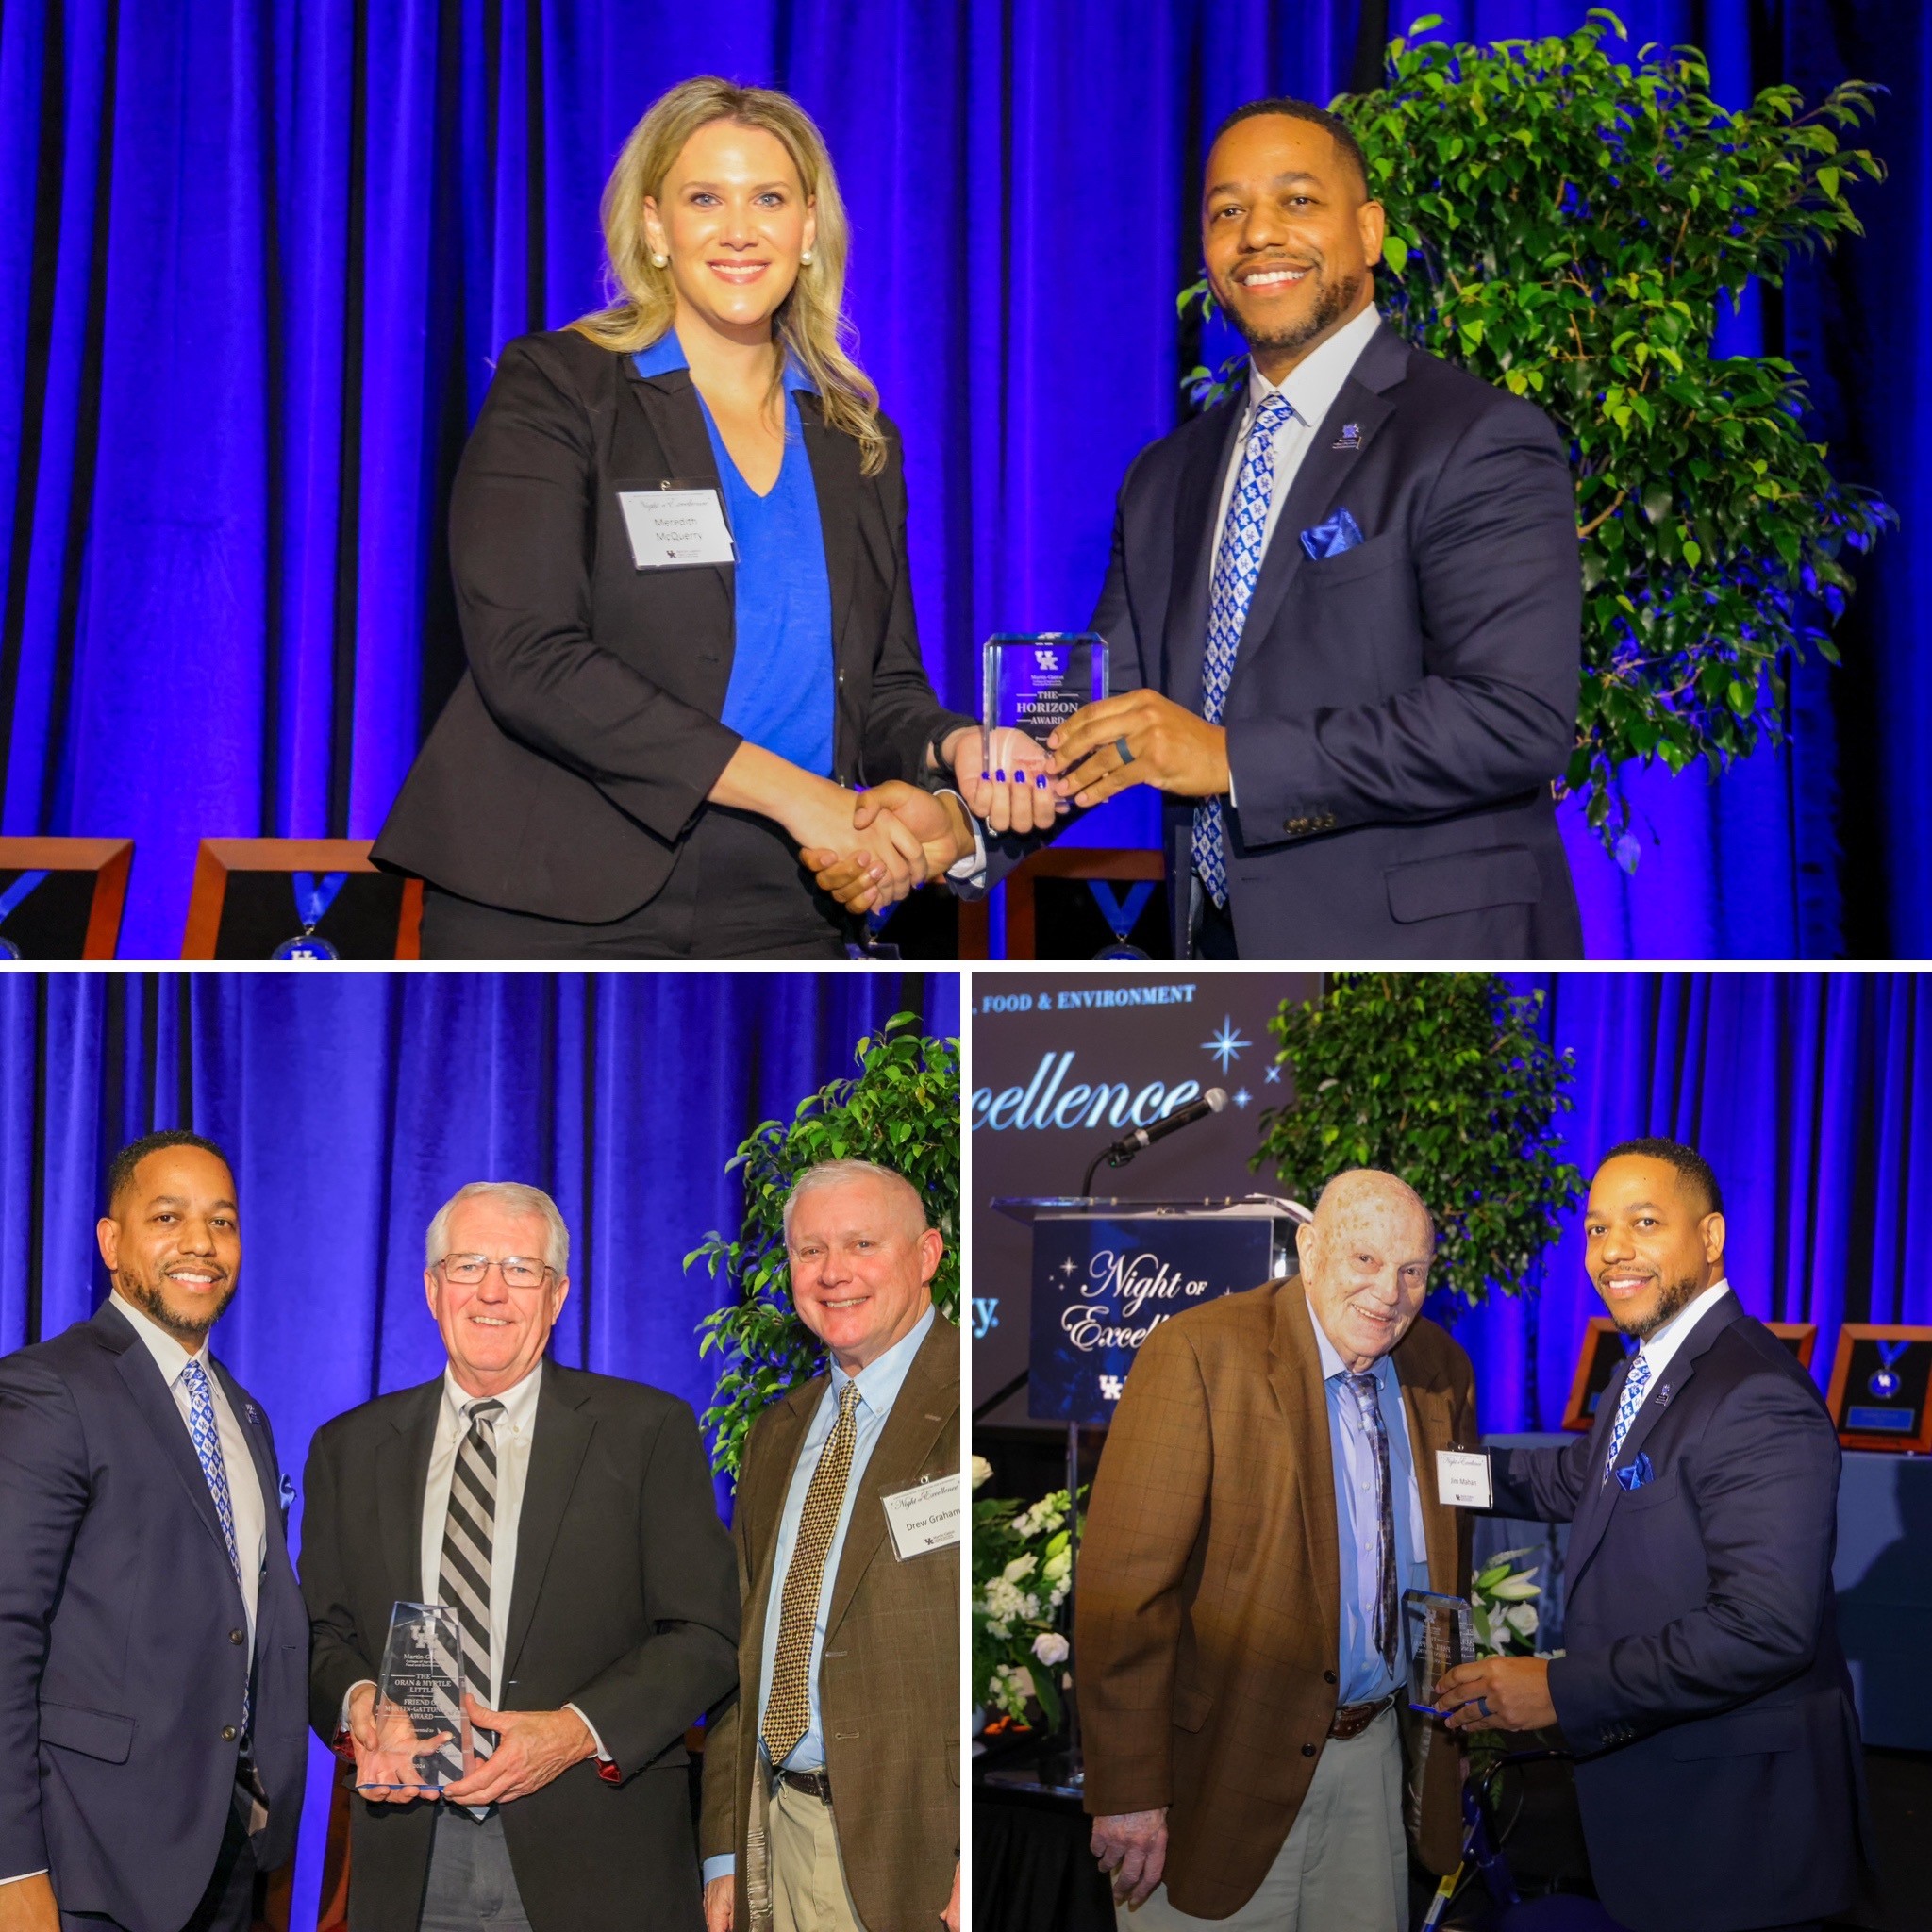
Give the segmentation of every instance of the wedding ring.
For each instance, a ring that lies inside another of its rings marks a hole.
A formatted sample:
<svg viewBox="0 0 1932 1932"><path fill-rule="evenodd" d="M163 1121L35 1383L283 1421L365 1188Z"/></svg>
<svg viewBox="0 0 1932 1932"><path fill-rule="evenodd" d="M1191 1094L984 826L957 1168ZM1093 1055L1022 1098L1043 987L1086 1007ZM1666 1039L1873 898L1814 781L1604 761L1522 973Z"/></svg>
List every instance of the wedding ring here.
<svg viewBox="0 0 1932 1932"><path fill-rule="evenodd" d="M1124 735L1114 740L1114 746L1122 765L1134 762L1135 757Z"/></svg>
<svg viewBox="0 0 1932 1932"><path fill-rule="evenodd" d="M1486 1695L1478 1697L1476 1702L1479 1717L1488 1718L1491 1716Z"/></svg>

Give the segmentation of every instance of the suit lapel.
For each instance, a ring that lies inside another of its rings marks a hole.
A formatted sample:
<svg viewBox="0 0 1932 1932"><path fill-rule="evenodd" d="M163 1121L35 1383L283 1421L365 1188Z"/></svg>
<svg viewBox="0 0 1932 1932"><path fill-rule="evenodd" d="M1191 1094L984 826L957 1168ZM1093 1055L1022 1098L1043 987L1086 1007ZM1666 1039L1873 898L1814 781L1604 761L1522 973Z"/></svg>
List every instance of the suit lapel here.
<svg viewBox="0 0 1932 1932"><path fill-rule="evenodd" d="M848 1526L826 1618L827 1640L838 1629L861 1579L888 1539L888 1524L882 1498L915 1484L937 1441L958 1410L957 1366L949 1389L941 1371L947 1357L957 1365L958 1331L936 1314L929 1332L914 1357L864 1471Z"/></svg>
<svg viewBox="0 0 1932 1932"><path fill-rule="evenodd" d="M1334 1474L1325 1391L1306 1293L1297 1278L1287 1279L1276 1289L1274 1323L1270 1353L1269 1378L1287 1433L1307 1549L1308 1575L1313 1576L1328 1655L1339 1655L1340 1561Z"/></svg>
<svg viewBox="0 0 1932 1932"><path fill-rule="evenodd" d="M391 1418L392 1434L377 1445L375 1456L378 1538L392 1598L397 1601L433 1601L439 1580L422 1576L421 1536L428 1468L434 1439L436 1418L444 1385L441 1377L409 1391Z"/></svg>
<svg viewBox="0 0 1932 1932"><path fill-rule="evenodd" d="M1166 644L1163 691L1173 701L1191 709L1199 709L1208 621L1212 568L1220 535L1218 510L1221 485L1232 454L1246 402L1246 379L1240 390L1205 421L1220 425L1198 435L1181 474L1175 503L1175 564L1166 621Z"/></svg>
<svg viewBox="0 0 1932 1932"><path fill-rule="evenodd" d="M822 1374L791 1391L773 1407L767 1430L769 1444L761 1455L756 1489L741 1487L736 1506L744 1518L746 1547L757 1554L757 1567L748 1572L747 1595L742 1609L744 1656L760 1658L772 1590L779 1523L811 1417L823 1398L827 1377Z"/></svg>
<svg viewBox="0 0 1932 1932"><path fill-rule="evenodd" d="M728 508L710 437L706 425L700 399L686 369L646 377L639 375L629 356L623 358L624 377L661 451L667 475L680 486L715 488L728 523ZM727 638L735 637L735 592L733 566L723 564L693 567L690 575L705 576L717 586L720 604L719 620Z"/></svg>
<svg viewBox="0 0 1932 1932"><path fill-rule="evenodd" d="M542 1365L530 1461L518 1520L515 1568L501 1675L507 1685L513 1674L531 1623L545 1571L583 1459L596 1424L580 1412L584 1394L565 1392L556 1364L546 1359Z"/></svg>
<svg viewBox="0 0 1932 1932"><path fill-rule="evenodd" d="M858 447L852 438L825 426L816 396L801 393L798 411L817 500L829 586L835 661L842 661L854 606L854 583L857 567L858 531L854 508L859 490Z"/></svg>

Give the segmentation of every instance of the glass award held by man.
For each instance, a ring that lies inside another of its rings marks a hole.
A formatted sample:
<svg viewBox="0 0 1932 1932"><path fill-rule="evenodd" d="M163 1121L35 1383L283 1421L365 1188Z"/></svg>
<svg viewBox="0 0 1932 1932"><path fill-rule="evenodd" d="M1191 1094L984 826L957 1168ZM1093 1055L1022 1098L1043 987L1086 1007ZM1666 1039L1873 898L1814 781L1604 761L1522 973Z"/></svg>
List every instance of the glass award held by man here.
<svg viewBox="0 0 1932 1932"><path fill-rule="evenodd" d="M1075 711L1108 695L1108 644L1098 634L1091 633L1000 634L988 639L983 648L983 708L988 772L1008 778L1020 774L1043 774L1046 737Z"/></svg>
<svg viewBox="0 0 1932 1932"><path fill-rule="evenodd" d="M1436 1705L1436 1687L1451 1668L1474 1660L1478 1655L1472 1607L1462 1597L1411 1589L1403 1599L1409 1666L1408 1708L1429 1717L1446 1716L1449 1708Z"/></svg>
<svg viewBox="0 0 1932 1932"><path fill-rule="evenodd" d="M464 1711L460 1662L460 1631L455 1607L400 1601L394 1605L378 1679L374 1719L377 1730L380 1779L370 1780L370 1787L434 1792L461 1779L473 1766L471 1725Z"/></svg>

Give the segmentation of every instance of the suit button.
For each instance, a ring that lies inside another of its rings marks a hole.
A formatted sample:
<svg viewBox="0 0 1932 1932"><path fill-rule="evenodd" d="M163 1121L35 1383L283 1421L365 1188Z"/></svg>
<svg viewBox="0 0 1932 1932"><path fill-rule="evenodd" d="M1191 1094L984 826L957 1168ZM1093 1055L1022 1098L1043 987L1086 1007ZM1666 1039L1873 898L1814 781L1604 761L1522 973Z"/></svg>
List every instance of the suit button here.
<svg viewBox="0 0 1932 1932"><path fill-rule="evenodd" d="M238 1735L237 1726L227 1725L223 1728L221 1735L224 1741L234 1741Z"/></svg>
<svg viewBox="0 0 1932 1932"><path fill-rule="evenodd" d="M1338 1681L1337 1673L1331 1669L1324 1672L1324 1681L1330 1685L1335 1685Z"/></svg>
<svg viewBox="0 0 1932 1932"><path fill-rule="evenodd" d="M228 1638L231 1644L240 1645L244 1642L244 1632L239 1629L228 1632Z"/></svg>
<svg viewBox="0 0 1932 1932"><path fill-rule="evenodd" d="M1306 1757L1313 1757L1316 1754L1316 1746L1312 1743L1305 1743L1302 1747L1302 1755Z"/></svg>

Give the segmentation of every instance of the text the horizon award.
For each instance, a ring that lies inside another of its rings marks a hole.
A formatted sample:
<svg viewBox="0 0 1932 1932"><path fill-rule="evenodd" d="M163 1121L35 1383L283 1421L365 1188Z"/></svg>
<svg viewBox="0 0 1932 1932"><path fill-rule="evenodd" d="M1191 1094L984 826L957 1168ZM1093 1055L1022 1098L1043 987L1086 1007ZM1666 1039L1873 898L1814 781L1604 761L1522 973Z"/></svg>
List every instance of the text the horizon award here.
<svg viewBox="0 0 1932 1932"><path fill-rule="evenodd" d="M394 1604L378 1682L375 1715L384 1780L390 1789L440 1790L463 1778L473 1765L471 1727L462 1705L459 1625L456 1609L441 1605L400 1602Z"/></svg>
<svg viewBox="0 0 1932 1932"><path fill-rule="evenodd" d="M1025 747L1001 745L1000 733L1018 730L1042 747L1049 733L1077 710L1108 695L1108 645L1097 633L1001 634L988 639L983 648L983 716L988 752L994 765L1024 765L1039 761Z"/></svg>
<svg viewBox="0 0 1932 1932"><path fill-rule="evenodd" d="M1408 1708L1433 1718L1448 1714L1435 1703L1436 1686L1449 1670L1478 1657L1472 1607L1463 1597L1429 1591L1409 1589L1403 1598L1409 1659Z"/></svg>

